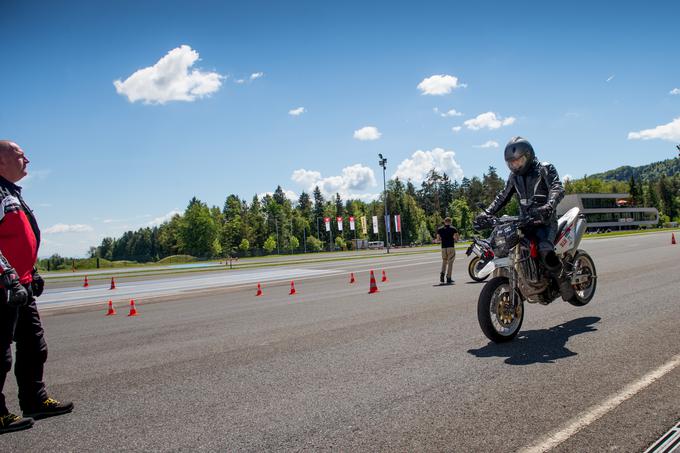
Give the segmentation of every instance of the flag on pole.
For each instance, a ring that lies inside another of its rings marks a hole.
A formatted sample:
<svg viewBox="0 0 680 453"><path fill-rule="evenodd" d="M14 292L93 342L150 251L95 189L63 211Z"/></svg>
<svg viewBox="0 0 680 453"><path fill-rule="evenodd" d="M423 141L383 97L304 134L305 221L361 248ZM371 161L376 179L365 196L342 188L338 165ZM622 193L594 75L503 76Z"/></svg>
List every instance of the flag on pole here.
<svg viewBox="0 0 680 453"><path fill-rule="evenodd" d="M350 226L350 230L353 231L355 230L355 218L352 216L349 217Z"/></svg>
<svg viewBox="0 0 680 453"><path fill-rule="evenodd" d="M330 224L330 219L329 217L325 217L324 220L326 231L326 232L330 232L331 231Z"/></svg>
<svg viewBox="0 0 680 453"><path fill-rule="evenodd" d="M401 232L401 220L400 215L394 215L395 228L395 232Z"/></svg>
<svg viewBox="0 0 680 453"><path fill-rule="evenodd" d="M338 231L343 231L343 218L341 217L336 217L338 227Z"/></svg>
<svg viewBox="0 0 680 453"><path fill-rule="evenodd" d="M378 218L377 216L373 216L372 219L373 226L373 230L374 234L378 234L379 230L378 229Z"/></svg>
<svg viewBox="0 0 680 453"><path fill-rule="evenodd" d="M366 218L367 217L363 216L361 218L362 234L366 235L367 233L367 223Z"/></svg>

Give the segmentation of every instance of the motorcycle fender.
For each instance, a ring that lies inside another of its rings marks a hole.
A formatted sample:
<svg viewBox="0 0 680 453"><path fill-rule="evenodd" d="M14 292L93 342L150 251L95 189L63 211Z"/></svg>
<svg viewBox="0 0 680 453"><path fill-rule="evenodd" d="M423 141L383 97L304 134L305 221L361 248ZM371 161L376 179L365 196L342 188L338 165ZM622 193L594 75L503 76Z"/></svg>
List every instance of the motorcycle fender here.
<svg viewBox="0 0 680 453"><path fill-rule="evenodd" d="M488 264L493 264L494 267L492 271L493 273L493 277L503 276L504 277L509 277L509 267L510 263L509 261L509 257L505 257L501 258L496 258Z"/></svg>
<svg viewBox="0 0 680 453"><path fill-rule="evenodd" d="M494 261L492 260L487 263L478 273L478 277L481 278L485 277L490 274L496 269L496 265Z"/></svg>

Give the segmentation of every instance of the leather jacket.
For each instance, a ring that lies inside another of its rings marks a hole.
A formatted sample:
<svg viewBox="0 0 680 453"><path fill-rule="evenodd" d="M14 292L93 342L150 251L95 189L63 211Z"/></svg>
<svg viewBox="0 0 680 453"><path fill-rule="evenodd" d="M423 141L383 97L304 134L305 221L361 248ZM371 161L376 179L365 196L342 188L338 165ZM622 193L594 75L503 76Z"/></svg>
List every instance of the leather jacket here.
<svg viewBox="0 0 680 453"><path fill-rule="evenodd" d="M486 210L487 214L492 215L504 207L515 193L518 193L521 215L526 216L532 216L530 209L533 204L534 209L547 204L551 207L551 217L542 221L547 225L556 222L556 209L558 204L564 196L564 189L557 172L551 163L534 161L526 174L522 176L511 173L504 189L499 193L491 204Z"/></svg>

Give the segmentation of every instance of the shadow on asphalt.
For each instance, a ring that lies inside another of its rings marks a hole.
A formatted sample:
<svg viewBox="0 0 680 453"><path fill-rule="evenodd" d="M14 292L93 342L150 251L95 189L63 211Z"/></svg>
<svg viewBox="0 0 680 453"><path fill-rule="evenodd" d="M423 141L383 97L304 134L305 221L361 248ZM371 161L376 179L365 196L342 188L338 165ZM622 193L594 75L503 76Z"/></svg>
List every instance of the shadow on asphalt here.
<svg viewBox="0 0 680 453"><path fill-rule="evenodd" d="M507 343L496 344L491 342L482 348L468 350L468 353L480 358L493 357L507 357L505 363L511 365L527 365L537 363L553 363L557 360L577 355L577 353L570 350L566 347L567 341L573 336L596 331L594 324L600 321L601 317L583 317L547 329L523 331L513 340Z"/></svg>

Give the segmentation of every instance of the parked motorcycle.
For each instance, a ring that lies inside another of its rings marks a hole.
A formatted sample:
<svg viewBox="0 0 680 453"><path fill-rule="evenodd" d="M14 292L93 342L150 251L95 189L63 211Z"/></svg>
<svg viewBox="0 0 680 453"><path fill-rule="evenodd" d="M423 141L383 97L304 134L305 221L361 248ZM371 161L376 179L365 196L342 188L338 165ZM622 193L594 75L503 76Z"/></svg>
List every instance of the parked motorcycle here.
<svg viewBox="0 0 680 453"><path fill-rule="evenodd" d="M494 255L494 260L488 263L488 271L494 276L483 287L478 300L478 321L483 332L492 341L497 343L510 341L519 333L524 317L524 302L535 303L546 305L561 296L558 281L546 270L539 257L537 241L526 238L523 229L531 225L532 219L510 216L496 217L486 216L487 224L480 227L493 227L490 242ZM568 302L575 306L583 306L590 302L595 294L597 275L593 260L588 253L578 247L586 228L585 218L580 212L579 208L572 208L559 219L555 243L555 251L562 264L561 278L569 281L574 291Z"/></svg>
<svg viewBox="0 0 680 453"><path fill-rule="evenodd" d="M469 275L475 282L481 282L487 279L491 273L490 271L486 271L485 267L491 262L493 261L494 255L490 240L474 236L472 242L466 251L467 256L475 255L469 260L468 271Z"/></svg>

